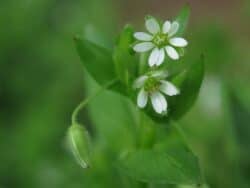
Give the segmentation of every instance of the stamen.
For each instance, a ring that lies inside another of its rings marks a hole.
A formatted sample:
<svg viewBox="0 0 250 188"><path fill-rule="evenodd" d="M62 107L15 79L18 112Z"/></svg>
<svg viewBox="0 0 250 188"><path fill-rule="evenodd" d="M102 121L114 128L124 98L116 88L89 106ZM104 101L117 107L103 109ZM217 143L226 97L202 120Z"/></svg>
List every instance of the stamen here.
<svg viewBox="0 0 250 188"><path fill-rule="evenodd" d="M155 78L153 77L151 77L147 79L144 86L145 91L150 93L158 90L160 86L160 82Z"/></svg>
<svg viewBox="0 0 250 188"><path fill-rule="evenodd" d="M169 42L167 34L162 33L158 33L158 35L157 33L153 39L154 44L160 48L166 46Z"/></svg>

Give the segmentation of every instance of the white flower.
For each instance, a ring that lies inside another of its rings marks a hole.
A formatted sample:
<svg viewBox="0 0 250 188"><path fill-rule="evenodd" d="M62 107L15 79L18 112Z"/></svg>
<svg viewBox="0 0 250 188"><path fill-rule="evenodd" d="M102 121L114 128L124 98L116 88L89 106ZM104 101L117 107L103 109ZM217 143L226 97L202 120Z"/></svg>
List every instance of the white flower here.
<svg viewBox="0 0 250 188"><path fill-rule="evenodd" d="M175 21L172 23L169 21L165 21L165 22L161 28L159 24L156 19L152 18L150 18L146 20L146 27L149 32L149 34L144 32L138 32L134 33L134 37L138 40L141 41L133 47L134 51L139 52L139 53L146 52L152 50L148 62L151 67L155 65L158 66L162 64L165 58L165 52L171 59L175 60L178 60L180 56L178 52L177 53L177 48L182 48L188 45L188 43L184 38L176 37L175 36L179 28L179 23Z"/></svg>
<svg viewBox="0 0 250 188"><path fill-rule="evenodd" d="M149 75L144 75L135 80L133 87L136 89L140 89L139 93L137 97L137 104L139 108L145 108L147 104L150 97L153 108L157 113L161 114L167 111L167 101L163 94L170 96L178 95L180 93L179 89L170 82L165 80L164 80L167 76L168 75L164 72L154 72L153 74Z"/></svg>

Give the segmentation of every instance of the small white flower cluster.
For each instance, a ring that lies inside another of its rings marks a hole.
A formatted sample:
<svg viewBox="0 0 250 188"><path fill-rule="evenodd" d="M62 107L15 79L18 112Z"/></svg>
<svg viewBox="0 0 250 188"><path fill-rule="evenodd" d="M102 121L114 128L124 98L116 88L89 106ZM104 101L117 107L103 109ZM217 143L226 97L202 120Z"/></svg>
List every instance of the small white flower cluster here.
<svg viewBox="0 0 250 188"><path fill-rule="evenodd" d="M166 112L167 108L167 102L163 94L170 96L172 96L176 95L180 93L179 89L172 84L171 82L164 80L167 76L167 72L154 72L147 75L144 75L135 80L134 84L134 88L136 89L140 89L137 99L137 103L138 107L143 108L147 105L149 97L151 100L152 105L155 111L160 114Z"/></svg>
<svg viewBox="0 0 250 188"><path fill-rule="evenodd" d="M150 34L143 32L137 32L133 35L139 42L133 48L135 52L143 53L152 50L148 60L149 67L158 67L164 62L166 54L173 60L178 60L180 57L178 50L179 49L187 46L188 42L183 38L175 36L179 29L179 23L175 21L175 22L166 21L161 28L159 24L156 19L152 18L148 18L146 21L146 27ZM167 100L163 94L170 96L178 95L180 92L178 88L168 81L165 80L167 76L166 71L160 72L152 72L142 76L135 80L134 85L134 89L140 89L139 93L137 97L137 104L140 109L146 107L149 98L156 113L162 114L167 112Z"/></svg>
<svg viewBox="0 0 250 188"><path fill-rule="evenodd" d="M161 65L164 61L165 57L165 52L170 58L174 60L178 60L180 57L177 50L175 49L185 47L189 44L188 43L184 38L179 37L175 37L175 36L179 29L179 23L175 21L172 24L170 21L166 21L161 28L158 22L154 18L150 18L146 20L146 27L150 34L142 32L136 32L134 35L135 38L140 41L140 42L133 47L134 51L141 53L146 52L152 50L151 54L150 55L148 63L149 63L149 66L157 66Z"/></svg>

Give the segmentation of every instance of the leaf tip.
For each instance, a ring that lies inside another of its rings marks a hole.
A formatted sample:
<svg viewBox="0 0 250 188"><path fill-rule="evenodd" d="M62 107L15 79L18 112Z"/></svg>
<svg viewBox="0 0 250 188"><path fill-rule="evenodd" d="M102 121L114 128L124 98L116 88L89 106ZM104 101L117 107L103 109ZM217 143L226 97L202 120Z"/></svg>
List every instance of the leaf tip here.
<svg viewBox="0 0 250 188"><path fill-rule="evenodd" d="M181 10L185 10L189 12L190 12L191 8L191 6L190 2L185 2Z"/></svg>
<svg viewBox="0 0 250 188"><path fill-rule="evenodd" d="M133 28L131 24L126 24L124 27L125 30L132 30Z"/></svg>

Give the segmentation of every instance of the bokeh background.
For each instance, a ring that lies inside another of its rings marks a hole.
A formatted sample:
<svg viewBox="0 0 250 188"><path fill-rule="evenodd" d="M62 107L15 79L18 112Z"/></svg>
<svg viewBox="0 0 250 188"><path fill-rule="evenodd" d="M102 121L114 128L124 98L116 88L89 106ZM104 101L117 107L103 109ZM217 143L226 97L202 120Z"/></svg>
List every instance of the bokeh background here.
<svg viewBox="0 0 250 188"><path fill-rule="evenodd" d="M195 105L180 122L184 128L189 143L194 152L198 155L207 184L212 188L250 188L250 182L250 71L250 0L206 0L202 1L194 0L83 0L0 0L0 188L65 188L131 187L114 170L112 163L118 151L126 145L132 144L133 138L129 128L132 124L130 116L127 112L125 106L126 101L118 95L107 92L96 98L82 114L81 119L89 128L92 135L96 138L95 161L98 167L85 171L78 166L67 151L64 141L66 131L70 123L71 113L80 100L95 90L98 86L85 72L74 47L73 38L74 34L87 30L89 34L94 36L96 31L106 37L105 41L114 41L124 24L131 23L138 29L142 29L144 16L150 14L165 19L174 17L184 3L188 2L191 6L192 10L191 20L186 35L191 44L189 50L203 52L206 60L206 75L199 98Z"/></svg>

